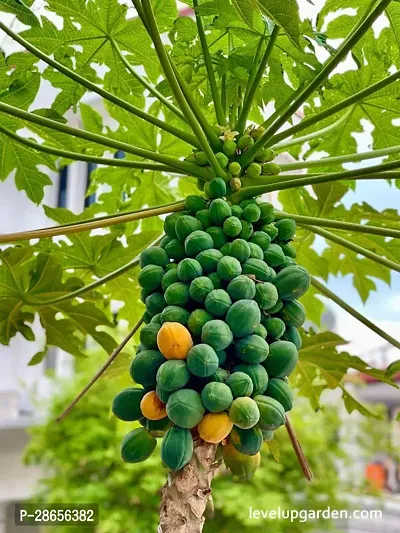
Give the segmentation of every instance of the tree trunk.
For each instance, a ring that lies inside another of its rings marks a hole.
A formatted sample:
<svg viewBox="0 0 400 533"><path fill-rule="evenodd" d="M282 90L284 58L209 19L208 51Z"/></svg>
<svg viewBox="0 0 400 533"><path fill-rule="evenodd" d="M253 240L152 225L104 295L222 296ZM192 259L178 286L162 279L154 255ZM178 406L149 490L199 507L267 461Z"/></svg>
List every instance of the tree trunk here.
<svg viewBox="0 0 400 533"><path fill-rule="evenodd" d="M194 452L190 463L178 472L171 472L162 490L160 513L160 522L157 533L201 533L205 520L204 515L211 493L211 483L218 465L215 459L217 446L209 444L199 439L194 442Z"/></svg>

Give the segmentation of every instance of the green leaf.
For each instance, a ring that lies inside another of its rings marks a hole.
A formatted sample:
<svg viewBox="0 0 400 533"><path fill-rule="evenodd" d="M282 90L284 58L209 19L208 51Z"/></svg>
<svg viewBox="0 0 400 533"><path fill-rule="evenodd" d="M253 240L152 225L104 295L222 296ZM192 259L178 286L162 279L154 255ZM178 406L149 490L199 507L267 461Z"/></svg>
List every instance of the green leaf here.
<svg viewBox="0 0 400 533"><path fill-rule="evenodd" d="M39 26L39 21L36 16L22 0L0 0L0 11L2 11L16 15L19 20L26 25L35 27Z"/></svg>
<svg viewBox="0 0 400 533"><path fill-rule="evenodd" d="M275 461L278 463L280 462L280 444L278 440L274 439L270 441L267 441L267 446Z"/></svg>
<svg viewBox="0 0 400 533"><path fill-rule="evenodd" d="M390 379L390 378L394 378L397 373L400 372L400 360L398 360L391 363L386 370L386 377Z"/></svg>
<svg viewBox="0 0 400 533"><path fill-rule="evenodd" d="M41 363L44 359L47 354L47 351L40 351L35 354L27 364L29 365L27 366L34 366Z"/></svg>
<svg viewBox="0 0 400 533"><path fill-rule="evenodd" d="M303 345L299 353L299 368L296 372L295 383L301 394L307 396L314 407L319 407L319 397L324 387L320 381L325 380L325 387L333 389L339 388L349 414L356 410L367 416L377 417L377 415L370 411L353 397L345 387L344 382L345 377L350 369L366 374L391 385L397 387L395 383L385 375L385 371L373 368L357 356L353 356L338 349L348 343L339 336L330 332L303 335Z"/></svg>
<svg viewBox="0 0 400 533"><path fill-rule="evenodd" d="M296 0L286 0L283 2L280 0L258 0L257 3L262 12L264 13L278 24L284 30L295 45L299 45L300 30L299 29L300 22L298 5Z"/></svg>

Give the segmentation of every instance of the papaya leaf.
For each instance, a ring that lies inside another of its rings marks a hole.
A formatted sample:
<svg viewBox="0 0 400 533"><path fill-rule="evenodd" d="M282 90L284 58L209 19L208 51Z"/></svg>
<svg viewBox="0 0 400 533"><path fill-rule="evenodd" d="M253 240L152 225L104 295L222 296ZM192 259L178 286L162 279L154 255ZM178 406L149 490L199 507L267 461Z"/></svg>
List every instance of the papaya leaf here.
<svg viewBox="0 0 400 533"><path fill-rule="evenodd" d="M34 366L41 363L44 359L47 354L47 351L40 351L36 353L27 364L29 365L27 366Z"/></svg>
<svg viewBox="0 0 400 533"><path fill-rule="evenodd" d="M0 0L0 10L17 16L18 20L19 20L24 24L30 26L35 27L39 26L39 21L38 19L31 9L29 9L29 3L33 2L24 2L21 0Z"/></svg>
<svg viewBox="0 0 400 533"><path fill-rule="evenodd" d="M267 441L267 446L275 461L279 463L280 461L280 444L278 440L274 439L270 441Z"/></svg>
<svg viewBox="0 0 400 533"><path fill-rule="evenodd" d="M258 0L257 2L259 9L281 27L287 34L293 43L297 46L299 46L299 41L300 33L299 28L300 22L298 5L296 0L286 0L284 3L279 0Z"/></svg>

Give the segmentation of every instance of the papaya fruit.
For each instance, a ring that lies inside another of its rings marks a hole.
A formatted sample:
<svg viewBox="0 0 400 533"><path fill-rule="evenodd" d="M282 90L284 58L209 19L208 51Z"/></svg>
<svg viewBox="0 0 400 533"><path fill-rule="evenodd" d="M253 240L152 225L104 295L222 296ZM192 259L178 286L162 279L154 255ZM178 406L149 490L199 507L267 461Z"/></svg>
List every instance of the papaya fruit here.
<svg viewBox="0 0 400 533"><path fill-rule="evenodd" d="M175 282L169 286L166 290L164 294L164 298L167 305L185 306L189 300L189 286L181 282Z"/></svg>
<svg viewBox="0 0 400 533"><path fill-rule="evenodd" d="M139 427L127 434L124 438L121 445L121 454L122 458L125 462L136 463L144 461L150 457L156 447L157 441L145 428Z"/></svg>
<svg viewBox="0 0 400 533"><path fill-rule="evenodd" d="M164 268L160 266L156 265L147 265L138 273L138 282L141 287L145 289L152 290L157 290L161 286L161 282L165 272Z"/></svg>
<svg viewBox="0 0 400 533"><path fill-rule="evenodd" d="M169 396L173 393L163 389L160 384L160 383L157 382L156 387L156 393L158 398L165 404L166 404L169 398Z"/></svg>
<svg viewBox="0 0 400 533"><path fill-rule="evenodd" d="M239 238L248 241L253 233L253 225L249 222L245 220L242 220L242 230L239 235Z"/></svg>
<svg viewBox="0 0 400 533"><path fill-rule="evenodd" d="M264 252L264 261L271 267L276 267L280 265L285 259L285 255L282 249L278 244L272 243Z"/></svg>
<svg viewBox="0 0 400 533"><path fill-rule="evenodd" d="M225 282L222 281L219 277L217 273L218 272L212 272L207 276L212 282L215 289L220 289L224 287L225 286Z"/></svg>
<svg viewBox="0 0 400 533"><path fill-rule="evenodd" d="M143 327L140 331L140 341L142 345L143 345L145 349L150 349L150 350L158 348L157 343L157 334L161 327L162 326L158 323L151 322L151 323Z"/></svg>
<svg viewBox="0 0 400 533"><path fill-rule="evenodd" d="M266 328L260 323L261 324L257 325L256 329L255 329L253 334L256 335L260 336L261 338L265 340L266 339L268 334Z"/></svg>
<svg viewBox="0 0 400 533"><path fill-rule="evenodd" d="M208 184L208 197L212 199L221 198L226 195L227 190L225 181L221 178L213 178Z"/></svg>
<svg viewBox="0 0 400 533"><path fill-rule="evenodd" d="M279 313L279 317L284 321L287 326L291 326L297 328L301 327L304 323L306 319L306 314L304 306L296 300L292 300L283 302L283 306Z"/></svg>
<svg viewBox="0 0 400 533"><path fill-rule="evenodd" d="M250 204L245 206L243 210L243 214L242 215L243 219L251 223L255 223L259 220L261 215L261 211L258 205L254 203L255 204Z"/></svg>
<svg viewBox="0 0 400 533"><path fill-rule="evenodd" d="M269 247L271 243L271 239L269 235L266 233L262 231L255 231L252 236L250 242L259 246L263 252L264 251Z"/></svg>
<svg viewBox="0 0 400 533"><path fill-rule="evenodd" d="M217 226L222 226L225 219L231 216L231 208L229 204L224 200L219 198L212 201L209 207L209 213L210 219L213 224Z"/></svg>
<svg viewBox="0 0 400 533"><path fill-rule="evenodd" d="M256 286L253 280L244 275L240 275L235 278L228 284L227 291L230 297L234 301L245 300L252 300L256 293Z"/></svg>
<svg viewBox="0 0 400 533"><path fill-rule="evenodd" d="M209 313L203 309L196 309L191 313L187 323L187 326L189 330L194 337L200 337L202 332L203 326L209 321L213 320L213 316ZM202 278L197 278L200 279Z"/></svg>
<svg viewBox="0 0 400 533"><path fill-rule="evenodd" d="M265 430L274 430L281 426L285 424L286 417L284 408L278 401L273 398L266 396L262 395L258 395L253 398L255 402L258 407L260 415L259 421L258 423L260 428Z"/></svg>
<svg viewBox="0 0 400 533"><path fill-rule="evenodd" d="M160 351L166 359L186 359L188 352L193 345L193 341L189 332L183 325L178 322L164 322L157 335L157 344Z"/></svg>
<svg viewBox="0 0 400 533"><path fill-rule="evenodd" d="M155 390L153 390L146 393L143 397L140 404L140 408L143 416L150 420L159 420L167 416L166 408L166 404L162 402L158 397Z"/></svg>
<svg viewBox="0 0 400 533"><path fill-rule="evenodd" d="M242 273L242 267L240 263L236 258L228 256L224 256L219 260L217 267L217 273L220 279L228 282L238 276Z"/></svg>
<svg viewBox="0 0 400 533"><path fill-rule="evenodd" d="M197 427L198 432L201 439L208 443L217 444L224 440L230 433L233 427L233 424L227 412L221 412L219 413L209 413L205 415Z"/></svg>
<svg viewBox="0 0 400 533"><path fill-rule="evenodd" d="M233 401L233 397L232 392L228 385L224 383L220 382L211 382L205 385L201 393L201 399L204 406L207 410L213 413L218 413L229 409Z"/></svg>
<svg viewBox="0 0 400 533"><path fill-rule="evenodd" d="M250 376L243 372L239 371L235 371L226 379L226 384L231 390L234 399L235 398L247 396L251 396L253 392L253 382Z"/></svg>
<svg viewBox="0 0 400 533"><path fill-rule="evenodd" d="M303 295L309 289L311 278L307 270L301 267L294 265L285 267L278 273L274 281L274 284L281 300L292 300L297 299Z"/></svg>
<svg viewBox="0 0 400 533"><path fill-rule="evenodd" d="M277 317L272 317L270 318L266 318L263 322L264 325L268 333L268 335L274 339L280 339L284 333L286 329L285 323L280 319Z"/></svg>
<svg viewBox="0 0 400 533"><path fill-rule="evenodd" d="M161 287L164 292L165 292L170 285L179 281L179 278L177 268L175 268L166 272L163 276L161 280Z"/></svg>
<svg viewBox="0 0 400 533"><path fill-rule="evenodd" d="M174 392L174 391L184 387L189 381L190 377L190 373L187 366L186 361L177 359L172 359L163 363L158 369L156 377L157 382L162 388L164 390L168 392Z"/></svg>
<svg viewBox="0 0 400 533"><path fill-rule="evenodd" d="M269 356L263 363L263 365L267 371L268 375L275 378L283 378L291 374L296 366L298 359L298 352L296 346L290 341L279 340L269 344Z"/></svg>
<svg viewBox="0 0 400 533"><path fill-rule="evenodd" d="M200 221L196 218L192 216L188 215L183 215L178 218L176 222L175 228L176 236L179 241L183 243L188 236L193 232L197 230L203 230Z"/></svg>
<svg viewBox="0 0 400 533"><path fill-rule="evenodd" d="M162 312L167 305L163 294L158 292L154 292L148 296L145 300L146 310L151 317Z"/></svg>
<svg viewBox="0 0 400 533"><path fill-rule="evenodd" d="M209 278L205 276L200 277L196 278L191 282L189 289L189 296L195 301L199 303L204 303L207 297L214 289L213 283Z"/></svg>
<svg viewBox="0 0 400 533"><path fill-rule="evenodd" d="M235 372L242 372L246 374L251 378L253 385L253 395L257 395L262 394L266 391L268 383L268 374L265 368L260 364L243 364L234 365L233 370ZM268 357L263 363L265 365L266 361L268 361Z"/></svg>
<svg viewBox="0 0 400 533"><path fill-rule="evenodd" d="M139 260L139 264L141 268L143 268L148 265L155 265L159 266L164 267L169 263L169 258L165 250L157 246L151 246L142 251Z"/></svg>
<svg viewBox="0 0 400 533"><path fill-rule="evenodd" d="M261 457L259 452L253 456L243 454L236 450L236 449L230 442L225 446L223 446L223 457L225 465L232 473L240 479L247 480L252 477L260 465Z"/></svg>
<svg viewBox="0 0 400 533"><path fill-rule="evenodd" d="M125 421L134 421L139 419L142 415L140 407L140 403L145 393L143 389L132 387L133 388L128 388L120 392L113 400L112 409L113 414L119 419Z"/></svg>
<svg viewBox="0 0 400 533"><path fill-rule="evenodd" d="M265 282L263 283L258 283L256 286L256 293L254 297L255 300L259 306L261 310L267 310L274 306L277 302L279 298L277 289L275 285L269 282Z"/></svg>
<svg viewBox="0 0 400 533"><path fill-rule="evenodd" d="M172 424L167 416L159 420L154 420L144 419L142 424L149 432L152 436L156 438L160 438L164 436L166 432L171 426Z"/></svg>
<svg viewBox="0 0 400 533"><path fill-rule="evenodd" d="M261 225L268 225L274 221L275 217L274 207L272 204L267 202L265 202L258 204L258 205L261 212L260 217L258 223ZM274 237L271 237L272 241ZM277 235L277 230L276 233Z"/></svg>
<svg viewBox="0 0 400 533"><path fill-rule="evenodd" d="M201 209L203 210L199 210L196 214L196 218L200 221L203 230L207 230L212 224L209 216L209 212L208 209Z"/></svg>
<svg viewBox="0 0 400 533"><path fill-rule="evenodd" d="M295 234L296 230L296 223L294 220L286 218L287 219L280 219L274 223L278 231L278 240L285 242L292 240Z"/></svg>
<svg viewBox="0 0 400 533"><path fill-rule="evenodd" d="M199 253L196 257L196 259L200 264L203 270L204 274L209 274L217 271L218 262L224 256L218 249L213 248L211 249L205 250Z"/></svg>
<svg viewBox="0 0 400 533"><path fill-rule="evenodd" d="M196 215L198 211L202 210L206 208L206 200L200 196L198 195L190 195L186 197L185 204L185 208L189 213L191 215Z"/></svg>
<svg viewBox="0 0 400 533"><path fill-rule="evenodd" d="M162 324L169 322L176 322L181 324L186 325L190 316L189 312L181 307L177 306L167 306L162 312L160 318Z"/></svg>
<svg viewBox="0 0 400 533"><path fill-rule="evenodd" d="M180 211L182 212L175 212L167 216L164 221L164 231L168 237L169 236L172 240L177 238L176 229L176 223L177 221L180 217L189 214L185 211Z"/></svg>
<svg viewBox="0 0 400 533"><path fill-rule="evenodd" d="M263 362L267 358L269 351L269 347L266 341L262 337L255 335L250 335L240 339L235 342L234 349L235 356L240 360L246 363L250 364L254 364Z"/></svg>
<svg viewBox="0 0 400 533"><path fill-rule="evenodd" d="M271 277L270 269L266 262L265 263L263 259L249 258L243 265L242 269L244 274L250 275L254 275L257 280L267 282L265 281L270 281Z"/></svg>
<svg viewBox="0 0 400 533"><path fill-rule="evenodd" d="M213 289L207 296L204 303L206 311L216 317L221 317L225 315L232 304L231 299L229 295L225 290L221 289Z"/></svg>
<svg viewBox="0 0 400 533"><path fill-rule="evenodd" d="M226 322L235 337L238 338L244 337L252 333L260 322L261 316L259 308L256 302L246 299L240 300L234 303L229 309L226 316Z"/></svg>
<svg viewBox="0 0 400 533"><path fill-rule="evenodd" d="M231 256L235 258L241 263L245 263L250 256L250 247L248 243L243 239L235 239L231 244L230 242L230 247L229 251Z"/></svg>
<svg viewBox="0 0 400 533"><path fill-rule="evenodd" d="M257 454L260 450L262 446L263 442L263 435L260 429L256 427L253 427L249 429L242 429L236 426L234 426L230 434L229 441L235 448L238 451L243 454L253 456Z"/></svg>
<svg viewBox="0 0 400 533"><path fill-rule="evenodd" d="M214 244L214 249L220 250L223 246L227 243L228 239L224 232L222 227L215 226L211 226L205 231L212 237Z"/></svg>
<svg viewBox="0 0 400 533"><path fill-rule="evenodd" d="M225 234L229 237L233 238L237 236L241 233L242 229L242 224L239 218L238 218L234 216L229 216L231 217L226 218L223 223L223 230Z"/></svg>
<svg viewBox="0 0 400 533"><path fill-rule="evenodd" d="M135 356L131 363L130 372L132 379L145 387L153 387L156 383L156 376L158 369L166 360L162 353L156 350L144 350Z"/></svg>
<svg viewBox="0 0 400 533"><path fill-rule="evenodd" d="M265 394L277 400L283 407L286 411L290 411L293 406L293 394L291 389L289 385L283 379L275 378L271 378L268 383L268 386Z"/></svg>
<svg viewBox="0 0 400 533"><path fill-rule="evenodd" d="M252 398L248 397L238 397L233 401L229 410L229 417L235 426L237 426L242 429L249 429L256 425L260 418L260 414L259 409L256 403Z"/></svg>
<svg viewBox="0 0 400 533"><path fill-rule="evenodd" d="M194 279L203 275L203 270L200 264L196 259L190 258L186 258L179 262L177 269L180 281L186 283L190 283Z"/></svg>
<svg viewBox="0 0 400 533"><path fill-rule="evenodd" d="M217 369L219 365L218 357L214 349L210 346L206 344L197 344L190 349L187 358L187 364L188 368L193 375L200 377L207 377L212 375Z"/></svg>
<svg viewBox="0 0 400 533"><path fill-rule="evenodd" d="M176 471L181 469L190 462L193 452L193 439L190 431L184 428L173 426L165 433L161 446L161 458L164 465L172 470Z"/></svg>
<svg viewBox="0 0 400 533"><path fill-rule="evenodd" d="M166 408L168 416L173 423L180 427L189 429L193 428L199 424L203 417L205 410L199 393L192 389L181 389L172 393L168 400Z"/></svg>
<svg viewBox="0 0 400 533"><path fill-rule="evenodd" d="M206 322L204 326L203 326L201 338L203 343L207 344L212 347L215 351L224 350L232 343L233 339L233 335L231 330L227 324L221 320L213 320Z"/></svg>
<svg viewBox="0 0 400 533"><path fill-rule="evenodd" d="M266 223L260 227L261 230L266 233L270 236L271 242L275 240L278 234L278 231L275 225L271 223Z"/></svg>
<svg viewBox="0 0 400 533"><path fill-rule="evenodd" d="M302 346L302 340L301 336L299 332L296 328L291 326L287 326L285 331L282 337L282 340L286 340L291 342L296 346L297 350L300 350Z"/></svg>
<svg viewBox="0 0 400 533"><path fill-rule="evenodd" d="M165 245L165 250L168 256L171 260L179 261L186 257L185 248L183 244L177 239L172 239Z"/></svg>
<svg viewBox="0 0 400 533"><path fill-rule="evenodd" d="M186 254L190 257L194 257L201 253L202 251L212 249L214 248L214 242L211 236L207 232L200 230L196 230L187 237L185 241L184 247Z"/></svg>

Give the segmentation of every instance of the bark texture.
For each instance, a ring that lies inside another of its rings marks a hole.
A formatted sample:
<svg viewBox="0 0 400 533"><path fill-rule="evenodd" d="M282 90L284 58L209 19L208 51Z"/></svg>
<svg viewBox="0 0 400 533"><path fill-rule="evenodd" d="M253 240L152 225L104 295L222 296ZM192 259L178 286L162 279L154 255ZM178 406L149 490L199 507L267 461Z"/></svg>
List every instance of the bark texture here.
<svg viewBox="0 0 400 533"><path fill-rule="evenodd" d="M201 533L205 521L204 514L211 497L211 483L219 464L215 460L217 446L198 439L194 444L194 452L190 463L178 472L171 472L162 490L160 513L160 522L157 533Z"/></svg>

